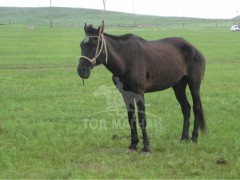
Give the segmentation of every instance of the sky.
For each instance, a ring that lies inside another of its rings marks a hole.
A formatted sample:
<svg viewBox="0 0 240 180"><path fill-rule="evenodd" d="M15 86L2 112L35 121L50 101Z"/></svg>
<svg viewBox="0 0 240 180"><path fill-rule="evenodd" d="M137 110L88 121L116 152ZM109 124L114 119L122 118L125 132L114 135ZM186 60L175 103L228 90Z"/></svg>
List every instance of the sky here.
<svg viewBox="0 0 240 180"><path fill-rule="evenodd" d="M190 17L206 18L219 19L227 19L232 18L240 14L240 0L106 0L106 10L124 12L149 15L167 16ZM52 0L52 6L59 7L87 8L94 9L103 9L103 0ZM8 6L13 7L48 7L50 4L50 0L0 0L0 7L4 7Z"/></svg>

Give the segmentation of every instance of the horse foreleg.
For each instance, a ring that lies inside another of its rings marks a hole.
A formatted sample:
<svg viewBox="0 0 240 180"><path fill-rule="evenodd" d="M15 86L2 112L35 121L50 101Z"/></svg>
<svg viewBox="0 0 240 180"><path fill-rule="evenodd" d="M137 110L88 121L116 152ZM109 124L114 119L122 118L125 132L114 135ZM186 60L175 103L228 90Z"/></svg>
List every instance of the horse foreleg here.
<svg viewBox="0 0 240 180"><path fill-rule="evenodd" d="M127 110L128 114L128 118L131 131L131 143L129 147L128 148L127 153L138 150L137 149L137 145L139 141L138 135L137 132L136 122L135 109L134 96L129 95L128 93L123 93L125 94L122 94Z"/></svg>
<svg viewBox="0 0 240 180"><path fill-rule="evenodd" d="M145 96L141 95L141 98L135 98L137 105L138 109L138 113L139 123L142 131L143 141L143 146L144 146L142 150L142 152L150 152L149 143L149 141L146 128L147 124L145 112L145 108L144 97Z"/></svg>

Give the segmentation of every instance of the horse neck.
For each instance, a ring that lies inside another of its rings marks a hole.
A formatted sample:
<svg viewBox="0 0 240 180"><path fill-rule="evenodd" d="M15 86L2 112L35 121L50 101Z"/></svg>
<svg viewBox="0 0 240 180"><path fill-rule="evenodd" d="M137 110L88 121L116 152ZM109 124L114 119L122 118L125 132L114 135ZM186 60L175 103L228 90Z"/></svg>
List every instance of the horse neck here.
<svg viewBox="0 0 240 180"><path fill-rule="evenodd" d="M127 46L124 46L124 43L118 41L111 38L107 36L105 36L105 38L108 54L108 59L107 63L104 63L104 66L111 72L115 75L118 76L122 76L125 70L126 66L126 61L125 63L126 57L120 53L118 52L121 51Z"/></svg>

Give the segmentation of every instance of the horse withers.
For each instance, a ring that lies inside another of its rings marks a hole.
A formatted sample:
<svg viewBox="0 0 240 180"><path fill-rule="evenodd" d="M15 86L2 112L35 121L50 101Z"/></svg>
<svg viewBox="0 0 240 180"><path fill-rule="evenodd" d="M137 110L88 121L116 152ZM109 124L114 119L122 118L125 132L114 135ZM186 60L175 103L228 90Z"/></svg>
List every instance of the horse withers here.
<svg viewBox="0 0 240 180"><path fill-rule="evenodd" d="M175 93L176 98L180 104L183 116L183 127L181 141L185 141L189 140L189 135L190 115L191 107L186 96L186 87L189 86L193 101L194 123L191 140L197 142L199 133L197 129L205 130L205 121L203 109L200 97L200 85L204 74L205 64L204 56L191 44L182 38L173 37L152 41L148 41L132 34L128 34L117 36L104 33L104 24L97 29L90 25L85 24L84 30L86 36L80 45L82 55L79 59L78 72L79 76L83 79L89 78L92 68L102 63L113 75L113 81L122 96L126 106L131 132L131 143L128 148L128 152L137 150L137 145L139 141L136 124L135 106L137 106L138 116L143 138L143 146L142 153L150 152L149 143L149 139L147 133L147 123L145 113L145 106L144 93L159 91L172 87Z"/></svg>

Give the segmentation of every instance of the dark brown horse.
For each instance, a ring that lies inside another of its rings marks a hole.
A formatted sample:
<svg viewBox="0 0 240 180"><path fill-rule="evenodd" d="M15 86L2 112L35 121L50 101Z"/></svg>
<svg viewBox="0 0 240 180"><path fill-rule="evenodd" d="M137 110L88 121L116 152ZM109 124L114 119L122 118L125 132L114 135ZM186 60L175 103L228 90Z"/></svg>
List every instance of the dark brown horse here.
<svg viewBox="0 0 240 180"><path fill-rule="evenodd" d="M80 45L82 55L79 59L78 72L81 78L86 79L90 76L91 69L98 64L103 64L113 75L113 81L122 95L128 112L128 117L131 130L131 143L128 149L129 152L136 150L139 140L137 132L135 110L135 102L137 106L138 115L143 137L143 147L142 152L150 152L149 141L146 128L147 124L146 119L145 112L144 93L150 92L159 91L172 87L179 103L183 114L183 128L181 140L184 141L189 140L189 123L191 107L186 96L186 86L188 85L190 89L193 101L194 125L191 140L197 142L199 126L203 132L205 129L205 123L204 114L200 97L200 85L203 77L205 66L205 60L203 55L191 44L182 38L169 38L152 41L145 40L140 37L130 34L118 36L111 35L103 32L103 24L97 29L93 28L92 25L87 26L86 23L84 28L86 36Z"/></svg>

